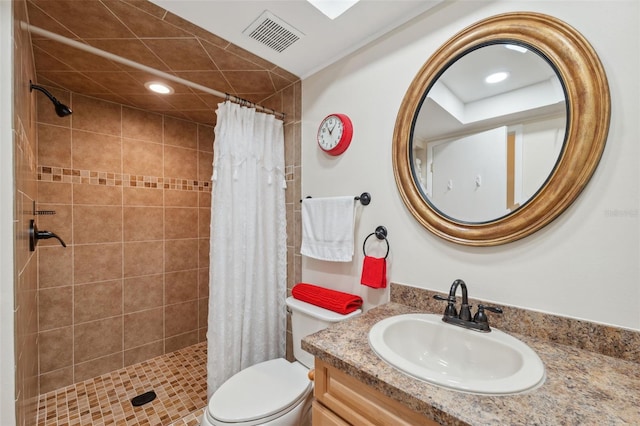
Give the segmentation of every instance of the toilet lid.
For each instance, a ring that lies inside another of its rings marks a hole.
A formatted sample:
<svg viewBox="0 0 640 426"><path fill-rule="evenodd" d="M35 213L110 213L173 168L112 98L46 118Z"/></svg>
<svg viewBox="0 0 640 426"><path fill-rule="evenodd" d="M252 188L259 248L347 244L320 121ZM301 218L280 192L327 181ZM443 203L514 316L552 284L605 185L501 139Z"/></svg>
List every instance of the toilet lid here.
<svg viewBox="0 0 640 426"><path fill-rule="evenodd" d="M209 414L216 419L225 422L243 422L261 419L279 412L298 402L305 395L312 385L307 376L307 369L297 362L291 363L282 358L278 358L254 365L239 372L226 381L212 396L208 405Z"/></svg>

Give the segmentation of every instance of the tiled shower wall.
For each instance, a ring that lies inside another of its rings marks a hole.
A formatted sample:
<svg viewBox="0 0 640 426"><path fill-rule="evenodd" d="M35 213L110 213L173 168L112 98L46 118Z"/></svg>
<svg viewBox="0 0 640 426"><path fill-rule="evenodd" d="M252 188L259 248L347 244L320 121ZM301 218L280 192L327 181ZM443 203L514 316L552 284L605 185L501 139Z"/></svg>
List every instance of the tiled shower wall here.
<svg viewBox="0 0 640 426"><path fill-rule="evenodd" d="M213 131L210 127L83 96L54 90L54 95L74 110L73 116L60 118L55 115L51 103L42 96L38 103L38 184L38 210L56 212L37 216L39 228L55 232L67 243L64 249L54 238L39 243L39 333L40 389L42 393L205 340L207 309L208 267Z"/></svg>
<svg viewBox="0 0 640 426"><path fill-rule="evenodd" d="M14 165L14 247L15 257L14 261L15 341L16 424L21 426L35 424L38 394L37 304L37 259L34 253L29 250L28 233L29 222L33 217L32 205L37 196L36 165L37 143L34 118L35 94L29 94L29 81L35 74L29 34L21 30L17 23L26 18L26 3L22 1L12 1L14 24L13 32L14 51L13 64L14 118L13 125ZM2 368L12 368L13 366L6 365ZM2 200L8 204L11 200Z"/></svg>
<svg viewBox="0 0 640 426"><path fill-rule="evenodd" d="M54 239L40 241L39 249L39 333L40 389L42 393L205 340L208 298L209 232L213 143L213 127L140 110L76 94L52 89L55 96L74 110L73 116L58 118L48 100L38 100L38 210L56 211L56 215L38 215L38 228L55 232L68 244L65 249ZM299 91L299 82L274 97L267 106L288 112L285 129L287 176L287 210L289 226L289 289L300 273L300 260L295 216L299 214L299 164Z"/></svg>

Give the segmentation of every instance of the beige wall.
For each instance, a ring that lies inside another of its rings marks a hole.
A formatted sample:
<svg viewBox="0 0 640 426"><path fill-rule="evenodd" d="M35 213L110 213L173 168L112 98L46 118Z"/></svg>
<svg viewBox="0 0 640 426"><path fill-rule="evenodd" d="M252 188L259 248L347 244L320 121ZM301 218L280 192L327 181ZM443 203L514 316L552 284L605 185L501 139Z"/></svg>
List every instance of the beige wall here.
<svg viewBox="0 0 640 426"><path fill-rule="evenodd" d="M13 67L14 80L13 84L14 130L13 136L14 154L14 267L15 281L14 285L15 341L16 425L35 425L38 392L37 323L37 258L34 252L30 251L27 236L29 223L33 216L33 202L37 196L36 167L37 141L34 120L35 93L29 93L29 81L35 75L29 34L20 30L14 23L14 39L15 45ZM13 1L14 20L24 19L26 3L22 1Z"/></svg>
<svg viewBox="0 0 640 426"><path fill-rule="evenodd" d="M52 90L55 96L74 110L73 116L62 118L55 116L51 104L44 97L38 101L38 135L41 142L38 153L38 210L56 210L56 215L38 215L38 227L55 232L69 245L64 249L54 239L42 241L39 247L39 275L40 389L42 393L205 340L207 321L210 210L214 128L72 93ZM295 166L300 150L295 149L299 126L294 116L299 104L299 83L287 89L269 101L269 106L289 112L285 129L288 190L287 194L288 212L293 209ZM296 276L295 256L290 249L289 275Z"/></svg>
<svg viewBox="0 0 640 426"><path fill-rule="evenodd" d="M387 226L391 248L388 267L389 280L407 285L446 292L455 278L465 279L471 296L519 307L640 330L640 196L638 166L640 139L638 99L640 3L636 1L519 1L469 1L446 2L344 59L304 80L303 163L303 194L318 196L346 195L370 191L372 203L359 211L356 226L356 255L353 262L342 264L303 259L303 279L340 290L362 294L367 307L388 301L388 291L365 288L359 284L363 239L379 225ZM492 15L523 9L555 16L577 29L592 45L603 63L610 86L612 105L611 124L606 148L594 176L574 204L552 223L534 234L516 242L496 247L468 247L448 242L429 232L416 221L405 206L396 187L392 164L392 141L395 122L401 102L412 80L428 58L447 40L467 26ZM354 127L354 136L350 148L339 158L328 158L312 143L320 121L331 112L350 114Z"/></svg>

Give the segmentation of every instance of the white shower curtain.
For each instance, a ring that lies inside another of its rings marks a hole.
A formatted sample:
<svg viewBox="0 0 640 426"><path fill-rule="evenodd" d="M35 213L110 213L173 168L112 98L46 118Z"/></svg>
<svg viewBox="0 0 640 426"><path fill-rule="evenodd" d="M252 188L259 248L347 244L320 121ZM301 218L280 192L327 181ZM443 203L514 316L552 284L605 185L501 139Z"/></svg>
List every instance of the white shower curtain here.
<svg viewBox="0 0 640 426"><path fill-rule="evenodd" d="M224 381L237 372L256 363L284 356L286 337L286 230L283 123L272 115L257 112L252 109L228 101L218 105L215 131L210 250L210 292L209 296L207 384L209 397Z"/></svg>

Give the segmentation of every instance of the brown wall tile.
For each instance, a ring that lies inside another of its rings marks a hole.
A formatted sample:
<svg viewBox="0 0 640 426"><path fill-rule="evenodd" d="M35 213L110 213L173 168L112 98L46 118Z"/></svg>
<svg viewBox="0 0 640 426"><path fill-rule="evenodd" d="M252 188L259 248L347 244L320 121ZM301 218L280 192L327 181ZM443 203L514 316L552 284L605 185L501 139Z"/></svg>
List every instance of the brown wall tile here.
<svg viewBox="0 0 640 426"><path fill-rule="evenodd" d="M40 95L34 94L36 99L37 111L37 118L39 123L46 123L66 127L70 127L71 121L71 116L67 116L62 118L57 115L54 108L53 108L50 100L42 94ZM70 92L51 87L46 87L47 90L62 103L74 109L74 106L71 100Z"/></svg>
<svg viewBox="0 0 640 426"><path fill-rule="evenodd" d="M37 203L72 204L72 185L68 183L48 182L40 181L38 184L38 196Z"/></svg>
<svg viewBox="0 0 640 426"><path fill-rule="evenodd" d="M121 116L121 105L92 98L76 94L73 94L73 128L75 129L116 136L121 136L122 123Z"/></svg>
<svg viewBox="0 0 640 426"><path fill-rule="evenodd" d="M197 207L199 194L193 191L166 190L164 191L165 207Z"/></svg>
<svg viewBox="0 0 640 426"><path fill-rule="evenodd" d="M126 350L151 343L162 339L164 330L163 323L163 307L124 315L124 349Z"/></svg>
<svg viewBox="0 0 640 426"><path fill-rule="evenodd" d="M124 366L128 366L137 363L142 362L157 356L164 354L164 340L160 340L155 342L145 345L137 347L124 351Z"/></svg>
<svg viewBox="0 0 640 426"><path fill-rule="evenodd" d="M198 329L207 328L208 318L208 298L198 299Z"/></svg>
<svg viewBox="0 0 640 426"><path fill-rule="evenodd" d="M69 326L39 333L39 352L40 374L49 372L73 365L73 327Z"/></svg>
<svg viewBox="0 0 640 426"><path fill-rule="evenodd" d="M198 269L198 298L204 298L209 296L209 267L205 268Z"/></svg>
<svg viewBox="0 0 640 426"><path fill-rule="evenodd" d="M74 247L74 283L76 284L117 279L122 278L122 253L123 247L122 243L79 245Z"/></svg>
<svg viewBox="0 0 640 426"><path fill-rule="evenodd" d="M42 289L50 287L56 287L69 286L73 284L73 248L68 246L65 250L57 247L43 247L39 246L37 250L39 265L39 287Z"/></svg>
<svg viewBox="0 0 640 426"><path fill-rule="evenodd" d="M83 284L75 286L74 291L74 323L76 324L119 315L123 314L122 285L122 280L116 280L97 283Z"/></svg>
<svg viewBox="0 0 640 426"><path fill-rule="evenodd" d="M2 140L2 144L9 144L14 153L12 175L13 193L4 197L9 209L13 208L15 221L13 241L3 241L6 246L13 246L13 263L15 274L12 280L5 280L13 293L13 321L15 362L3 367L15 372L15 385L6 390L14 395L15 423L19 425L35 424L37 420L38 382L38 323L39 315L38 296L37 257L30 251L26 236L30 220L35 218L33 214L33 202L38 200L37 187L37 171L35 162L38 157L38 145L36 117L36 102L41 99L52 109L50 101L40 93L30 91L29 80L35 76L35 68L29 34L16 23L28 20L25 0L17 0L11 2L5 10L12 15L13 28L12 35L4 39L11 40L12 53L11 58L3 58L3 69L7 71L7 75L12 75L12 87L7 87L7 92L12 94L12 108L7 112L13 115L10 125L4 130L14 136ZM54 149L45 151L62 165L68 157ZM51 138L56 138L65 133L64 129L49 129ZM10 298L10 291L3 291L3 298ZM58 126L64 127L68 122L57 122ZM13 196L14 202L10 201Z"/></svg>
<svg viewBox="0 0 640 426"><path fill-rule="evenodd" d="M40 374L39 378L40 384L40 393L43 394L69 385L74 383L73 372L73 367L67 367L62 369L46 373Z"/></svg>
<svg viewBox="0 0 640 426"><path fill-rule="evenodd" d="M165 337L170 337L196 330L198 325L198 305L196 300L172 305L165 306Z"/></svg>
<svg viewBox="0 0 640 426"><path fill-rule="evenodd" d="M165 272L171 272L192 269L197 269L198 265L198 239L182 239L178 240L165 240Z"/></svg>
<svg viewBox="0 0 640 426"><path fill-rule="evenodd" d="M39 313L39 327L40 331L49 330L71 325L73 319L72 290L71 286L39 290L38 297L39 301L38 305Z"/></svg>
<svg viewBox="0 0 640 426"><path fill-rule="evenodd" d="M148 309L163 306L163 285L164 275L159 274L157 275L151 275L132 278L126 278L124 281L124 313L129 313Z"/></svg>
<svg viewBox="0 0 640 426"><path fill-rule="evenodd" d="M209 238L202 238L198 240L198 267L203 268L210 266L210 242Z"/></svg>
<svg viewBox="0 0 640 426"><path fill-rule="evenodd" d="M39 140L38 149L38 160L40 164L53 167L71 168L71 132L70 128L57 125L40 124L38 125L38 136Z"/></svg>
<svg viewBox="0 0 640 426"><path fill-rule="evenodd" d="M173 304L193 300L198 298L198 270L190 270L188 271L183 271L168 273L165 274L165 298L166 304Z"/></svg>
<svg viewBox="0 0 640 426"><path fill-rule="evenodd" d="M128 187L123 189L123 201L125 206L163 206L164 202L164 191L159 189L137 188Z"/></svg>
<svg viewBox="0 0 640 426"><path fill-rule="evenodd" d="M213 169L213 155L214 154L200 151L198 153L198 180L203 181L211 181L212 177Z"/></svg>
<svg viewBox="0 0 640 426"><path fill-rule="evenodd" d="M108 135L78 130L74 129L72 133L73 146L72 153L72 167L75 169L100 171L118 173L122 173L122 153L121 155L122 145L121 138Z"/></svg>
<svg viewBox="0 0 640 426"><path fill-rule="evenodd" d="M197 167L197 159L198 151L190 149L165 145L164 148L164 178L175 178L196 180L198 178Z"/></svg>
<svg viewBox="0 0 640 426"><path fill-rule="evenodd" d="M34 217L37 226L39 230L45 230L53 232L63 239L67 245L73 244L72 221L72 206L68 204L52 204L42 203L37 205L39 210L52 210L57 213L53 215L43 215ZM54 246L62 248L57 240L53 239L46 239L44 240L39 240L37 245L38 247L49 246Z"/></svg>
<svg viewBox="0 0 640 426"><path fill-rule="evenodd" d="M119 206L122 204L123 190L121 186L92 185L82 184L73 184L73 204L98 205L106 205Z"/></svg>
<svg viewBox="0 0 640 426"><path fill-rule="evenodd" d="M124 244L124 275L126 278L140 276L158 274L163 273L164 265L164 245L163 241L154 241L152 242L128 242Z"/></svg>
<svg viewBox="0 0 640 426"><path fill-rule="evenodd" d="M163 209L156 207L124 207L124 241L138 241L159 240L163 239L164 229L163 220L164 222Z"/></svg>
<svg viewBox="0 0 640 426"><path fill-rule="evenodd" d="M124 139L123 144L123 172L129 174L147 176L158 176L162 170L163 158L163 148L162 144L156 143L150 143L132 139Z"/></svg>
<svg viewBox="0 0 640 426"><path fill-rule="evenodd" d="M198 205L199 207L204 208L210 209L211 207L211 192L199 192L199 200Z"/></svg>
<svg viewBox="0 0 640 426"><path fill-rule="evenodd" d="M123 107L122 112L122 136L126 138L136 139L151 142L162 143L163 138L162 134L163 116L159 114L133 108Z"/></svg>
<svg viewBox="0 0 640 426"><path fill-rule="evenodd" d="M198 208L183 208L171 207L169 208L165 208L164 214L165 222L165 239L196 238L198 237Z"/></svg>
<svg viewBox="0 0 640 426"><path fill-rule="evenodd" d="M199 334L198 329L190 332L166 338L165 341L165 353L172 352L186 347L195 344L199 342Z"/></svg>
<svg viewBox="0 0 640 426"><path fill-rule="evenodd" d="M198 234L199 238L210 238L211 213L210 208L200 208L198 212Z"/></svg>
<svg viewBox="0 0 640 426"><path fill-rule="evenodd" d="M113 354L112 354L85 362L75 364L74 371L74 380L76 383L116 370L123 366L123 352L118 352Z"/></svg>
<svg viewBox="0 0 640 426"><path fill-rule="evenodd" d="M122 241L122 206L92 206L76 205L73 209L74 221L73 225L74 239L75 244L119 242Z"/></svg>
<svg viewBox="0 0 640 426"><path fill-rule="evenodd" d="M90 322L78 324L74 326L74 360L76 364L120 352L123 350L122 345L123 336L122 323L122 317L113 317Z"/></svg>
<svg viewBox="0 0 640 426"><path fill-rule="evenodd" d="M164 141L165 145L170 145L185 148L198 149L198 128L197 124L189 121L181 120L170 117L165 117L164 124Z"/></svg>
<svg viewBox="0 0 640 426"><path fill-rule="evenodd" d="M214 127L210 126L198 125L198 150L213 153L214 135Z"/></svg>

